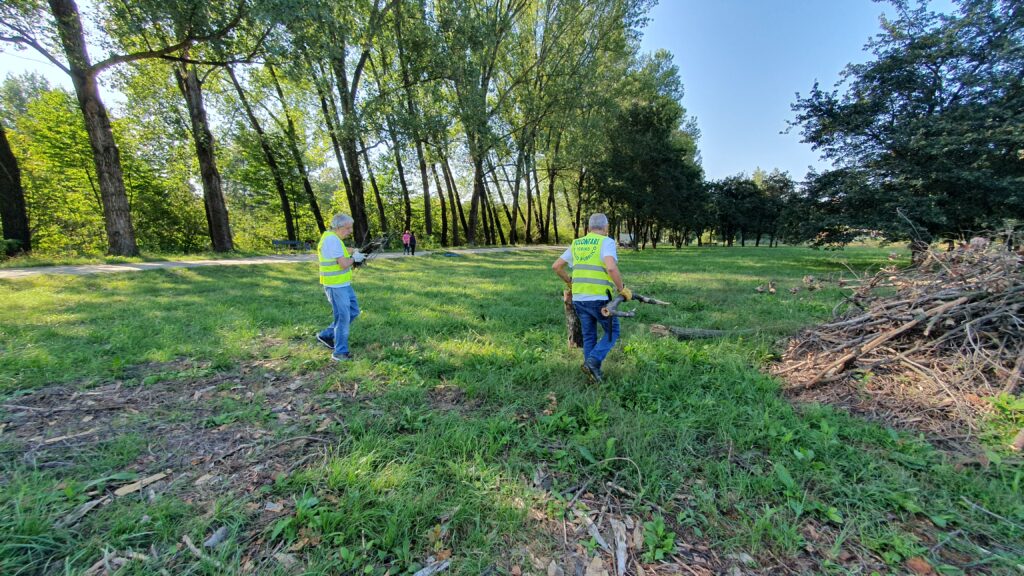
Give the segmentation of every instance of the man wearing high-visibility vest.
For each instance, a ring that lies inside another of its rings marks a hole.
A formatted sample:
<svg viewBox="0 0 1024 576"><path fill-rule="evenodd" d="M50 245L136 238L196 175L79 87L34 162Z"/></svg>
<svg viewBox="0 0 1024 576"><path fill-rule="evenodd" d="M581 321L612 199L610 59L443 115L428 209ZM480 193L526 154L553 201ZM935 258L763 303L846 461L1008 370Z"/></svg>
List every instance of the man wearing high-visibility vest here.
<svg viewBox="0 0 1024 576"><path fill-rule="evenodd" d="M317 249L319 264L319 278L332 309L333 319L329 326L317 334L317 340L332 350L332 359L338 362L343 362L351 359L348 343L351 323L359 316L360 311L355 293L352 287L352 268L365 260L365 256L357 250L350 255L342 240L352 233L354 220L346 214L337 214L332 218L331 229L325 231L321 237Z"/></svg>
<svg viewBox="0 0 1024 576"><path fill-rule="evenodd" d="M632 299L632 293L623 283L617 264L617 253L615 241L608 237L608 219L604 214L596 213L590 217L588 224L589 234L575 240L572 244L553 264L552 269L571 289L573 305L580 322L584 348L584 361L581 367L591 380L600 383L603 379L601 365L619 337L619 322L617 317L604 318L600 311L612 298L613 290L627 300ZM598 324L603 328L604 333L599 341L597 337ZM566 270L567 265L572 269L571 276Z"/></svg>

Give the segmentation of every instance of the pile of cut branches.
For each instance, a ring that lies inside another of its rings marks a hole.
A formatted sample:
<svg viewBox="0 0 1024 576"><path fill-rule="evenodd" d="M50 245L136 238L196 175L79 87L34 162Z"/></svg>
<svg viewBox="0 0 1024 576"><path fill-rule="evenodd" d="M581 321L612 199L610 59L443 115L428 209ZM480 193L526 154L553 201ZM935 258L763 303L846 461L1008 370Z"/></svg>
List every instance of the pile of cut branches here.
<svg viewBox="0 0 1024 576"><path fill-rule="evenodd" d="M991 406L983 397L1016 392L1021 382L1024 357L1024 276L1021 257L1000 247L967 247L947 253L928 252L917 267L905 269L889 266L852 284L846 312L831 322L805 330L791 340L781 362L771 370L786 379L789 393L799 400L843 404L888 420L953 440L963 439L976 433L979 419Z"/></svg>

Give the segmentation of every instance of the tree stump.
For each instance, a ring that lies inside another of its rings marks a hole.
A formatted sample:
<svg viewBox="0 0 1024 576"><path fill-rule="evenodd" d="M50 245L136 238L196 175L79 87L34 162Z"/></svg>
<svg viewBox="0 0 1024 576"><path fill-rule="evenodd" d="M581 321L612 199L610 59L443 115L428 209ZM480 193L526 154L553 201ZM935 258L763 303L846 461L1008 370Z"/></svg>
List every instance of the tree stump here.
<svg viewBox="0 0 1024 576"><path fill-rule="evenodd" d="M580 322L573 306L571 290L567 289L563 291L563 297L565 316L567 331L567 345L570 350L582 348L583 344L583 340Z"/></svg>

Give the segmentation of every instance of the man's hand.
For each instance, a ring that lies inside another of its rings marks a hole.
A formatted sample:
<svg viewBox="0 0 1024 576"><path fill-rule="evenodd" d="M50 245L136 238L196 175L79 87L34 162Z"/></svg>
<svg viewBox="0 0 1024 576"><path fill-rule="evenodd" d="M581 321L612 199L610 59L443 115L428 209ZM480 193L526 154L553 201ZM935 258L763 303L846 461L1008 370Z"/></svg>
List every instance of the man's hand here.
<svg viewBox="0 0 1024 576"><path fill-rule="evenodd" d="M352 258L355 263L360 264L364 262L366 258L365 254L358 251L356 251L352 254Z"/></svg>
<svg viewBox="0 0 1024 576"><path fill-rule="evenodd" d="M624 300L629 301L633 299L633 294L631 290L627 287L623 286L619 293L624 299Z"/></svg>

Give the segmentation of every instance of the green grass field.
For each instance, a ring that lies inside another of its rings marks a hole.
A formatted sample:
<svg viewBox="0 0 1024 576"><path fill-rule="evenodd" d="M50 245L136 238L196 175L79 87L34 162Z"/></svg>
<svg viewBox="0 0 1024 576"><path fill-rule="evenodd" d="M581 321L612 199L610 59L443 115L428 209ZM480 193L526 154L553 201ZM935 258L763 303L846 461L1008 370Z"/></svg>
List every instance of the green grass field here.
<svg viewBox="0 0 1024 576"><path fill-rule="evenodd" d="M957 456L934 449L925 439L820 406L793 407L780 393L779 382L761 371L795 330L827 318L843 295L833 282L822 291L789 293L805 274L832 279L884 265L888 251L862 247L831 253L798 248L690 248L624 253L619 266L633 290L673 302L672 307L639 307L636 318L623 320L623 338L605 364L606 384L590 385L579 370L579 352L566 350L560 282L549 269L556 251L377 260L355 276L363 314L352 329L354 362L338 367L312 336L330 316L312 264L190 269L77 277L42 276L0 283L0 574L81 574L98 563L122 574L413 574L431 558L452 560L446 575L532 573L532 561L599 553L596 540L573 529L586 512L635 519L646 543L634 553L655 574L659 558L718 571L745 554L744 573L896 574L923 558L941 574L1024 573L1024 474L1019 457L990 446L991 464L957 466ZM754 329L730 338L685 342L651 336L650 323L699 328ZM167 475L137 491L115 497L114 489L159 473ZM202 541L223 526L228 534L220 546L204 549ZM776 296L757 294L753 288L771 279L779 284Z"/></svg>

